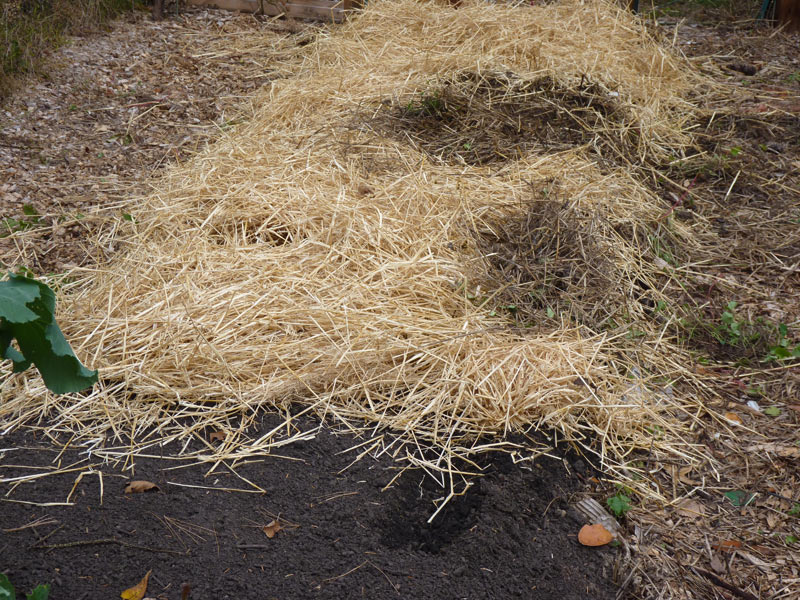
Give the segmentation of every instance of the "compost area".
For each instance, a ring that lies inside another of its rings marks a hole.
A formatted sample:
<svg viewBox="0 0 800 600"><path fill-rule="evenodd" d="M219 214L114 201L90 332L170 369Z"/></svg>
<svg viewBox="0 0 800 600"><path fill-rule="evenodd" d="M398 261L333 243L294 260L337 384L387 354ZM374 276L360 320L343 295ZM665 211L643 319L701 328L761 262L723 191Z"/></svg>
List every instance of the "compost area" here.
<svg viewBox="0 0 800 600"><path fill-rule="evenodd" d="M29 268L58 290L60 326L83 361L100 371L100 383L80 395L50 395L35 373L6 376L0 397L0 469L4 506L0 569L22 590L50 581L52 599L116 596L148 575L148 597L656 598L789 597L800 589L797 476L789 466L798 456L797 367L775 349L797 345L800 234L800 80L793 37L753 22L684 27L665 10L640 17L607 2L448 5L390 0L371 4L341 25L325 26L194 9L157 24L140 14L55 51L53 81L33 81L5 102L0 152L15 166L0 171L3 206L14 219L0 249L6 266ZM599 501L614 543L595 548L577 542L590 497ZM737 56L720 58L715 45L732 44ZM159 42L140 44L143 30Z"/></svg>

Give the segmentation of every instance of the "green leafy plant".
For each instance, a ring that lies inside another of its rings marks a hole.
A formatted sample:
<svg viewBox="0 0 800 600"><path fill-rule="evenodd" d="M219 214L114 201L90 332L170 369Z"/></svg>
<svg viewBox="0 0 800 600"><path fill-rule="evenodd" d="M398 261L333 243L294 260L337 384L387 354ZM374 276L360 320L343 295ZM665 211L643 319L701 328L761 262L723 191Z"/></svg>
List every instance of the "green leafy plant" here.
<svg viewBox="0 0 800 600"><path fill-rule="evenodd" d="M726 309L722 312L721 317L722 324L717 330L721 337L720 342L733 346L738 345L742 338L742 322L737 317L735 313L737 302L732 301L727 304Z"/></svg>
<svg viewBox="0 0 800 600"><path fill-rule="evenodd" d="M788 515L793 516L800 516L800 503L794 503L792 507L787 513Z"/></svg>
<svg viewBox="0 0 800 600"><path fill-rule="evenodd" d="M21 219L7 218L2 221L3 226L0 230L0 237L4 237L12 233L25 230L40 224L40 216L34 207L28 203L23 206L23 213L24 217Z"/></svg>
<svg viewBox="0 0 800 600"><path fill-rule="evenodd" d="M9 273L9 279L0 283L0 357L12 360L14 373L25 371L32 363L37 367L46 385L52 392L60 394L76 392L90 387L97 382L97 371L90 371L77 359L55 320L54 315L56 301L54 292L46 285L29 277ZM18 349L12 346L13 339L17 342Z"/></svg>
<svg viewBox="0 0 800 600"><path fill-rule="evenodd" d="M800 358L800 343L791 347L788 337L788 327L782 323L778 325L778 337L777 344L770 347L769 352L764 361L778 361L796 358Z"/></svg>
<svg viewBox="0 0 800 600"><path fill-rule="evenodd" d="M16 592L14 587L6 575L0 573L0 600L16 600ZM25 595L26 600L48 600L49 594L49 585L39 585L29 594Z"/></svg>
<svg viewBox="0 0 800 600"><path fill-rule="evenodd" d="M607 503L608 507L617 518L621 517L631 510L631 498L621 492L619 492L607 499Z"/></svg>

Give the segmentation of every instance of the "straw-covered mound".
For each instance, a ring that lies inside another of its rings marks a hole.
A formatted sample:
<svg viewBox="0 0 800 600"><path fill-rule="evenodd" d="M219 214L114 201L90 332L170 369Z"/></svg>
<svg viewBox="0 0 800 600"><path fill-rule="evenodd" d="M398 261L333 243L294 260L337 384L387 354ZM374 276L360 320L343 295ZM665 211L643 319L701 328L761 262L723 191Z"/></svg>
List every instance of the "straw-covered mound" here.
<svg viewBox="0 0 800 600"><path fill-rule="evenodd" d="M58 431L140 438L147 431L179 436L209 428L233 431L214 456L245 456L273 442L271 437L248 441L246 430L257 408L300 404L355 426L380 426L417 445L465 454L479 436L551 425L619 460L633 447L673 447L681 427L675 419L695 402L663 386L680 376L679 354L658 335L634 349L615 326L646 321L657 298L654 235L689 244L688 233L659 226L665 208L635 174L639 167L667 159L687 144L682 122L690 108L683 99L696 76L648 36L634 17L601 0L518 7L474 2L458 8L409 0L370 2L364 13L307 47L295 74L264 89L252 121L227 134L190 164L175 168L131 211L135 218L98 243L124 245L108 267L82 275L62 304L61 321L80 356L101 372L102 384L90 395L66 399L49 397L35 377L13 380L0 407L7 422L48 412ZM673 432L654 440L653 430Z"/></svg>

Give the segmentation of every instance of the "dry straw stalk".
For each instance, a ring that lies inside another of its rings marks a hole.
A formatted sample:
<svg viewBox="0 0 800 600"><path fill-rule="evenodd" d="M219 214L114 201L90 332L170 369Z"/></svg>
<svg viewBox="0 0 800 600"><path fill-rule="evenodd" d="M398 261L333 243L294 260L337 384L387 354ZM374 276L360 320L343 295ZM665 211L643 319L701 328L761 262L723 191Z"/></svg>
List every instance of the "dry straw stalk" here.
<svg viewBox="0 0 800 600"><path fill-rule="evenodd" d="M0 413L7 428L32 418L50 417L50 434L68 432L88 440L110 436L135 454L159 440L198 435L205 427L233 429L237 434L201 456L208 460L242 457L269 449L283 429L253 441L245 434L257 409L303 405L355 427L387 428L414 447L439 449L433 468L447 468L453 453L469 456L477 437L547 427L592 445L613 466L636 448L695 455L680 439L698 409L695 395L663 390L664 382L690 379L679 350L666 336L633 346L608 323L643 320L642 285L658 299L658 272L648 240L665 208L635 172L680 151L691 141L685 129L693 110L685 98L699 76L648 36L636 18L606 2L591 1L520 7L469 2L460 8L407 0L370 2L363 14L304 48L288 77L263 89L251 121L224 135L188 165L174 167L132 209L137 223L115 228L97 243L125 245L109 265L81 273L62 303L62 321L79 354L101 372L102 385L85 397L53 398L33 376L5 381ZM510 324L508 315L491 310L501 298L528 298L539 287L558 314L547 320L544 305L532 303ZM403 132L426 119L450 134L441 150ZM578 134L567 136L535 119L540 107ZM693 244L687 230L663 232L678 244ZM535 126L536 144L520 143L522 126ZM469 161L468 138L482 145L480 160ZM524 115L515 134L509 124L515 114ZM519 256L525 243L536 251ZM510 138L517 149L501 147Z"/></svg>

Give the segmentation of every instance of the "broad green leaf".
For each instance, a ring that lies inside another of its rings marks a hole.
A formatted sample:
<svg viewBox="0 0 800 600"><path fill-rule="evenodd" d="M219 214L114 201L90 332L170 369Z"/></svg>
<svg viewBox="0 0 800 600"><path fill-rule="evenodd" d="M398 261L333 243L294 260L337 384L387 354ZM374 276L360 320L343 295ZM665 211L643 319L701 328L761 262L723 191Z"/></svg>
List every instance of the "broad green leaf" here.
<svg viewBox="0 0 800 600"><path fill-rule="evenodd" d="M37 319L38 315L27 307L34 302L39 298L40 292L38 286L21 283L16 280L16 276L12 276L11 280L0 282L0 318L10 323L24 323Z"/></svg>
<svg viewBox="0 0 800 600"><path fill-rule="evenodd" d="M0 573L0 600L15 600L16 598L14 586L11 583L6 575Z"/></svg>
<svg viewBox="0 0 800 600"><path fill-rule="evenodd" d="M22 354L36 366L49 390L57 394L77 392L92 386L97 380L97 372L88 370L75 356L57 324L53 322L44 326L39 322L14 326L13 330Z"/></svg>
<svg viewBox="0 0 800 600"><path fill-rule="evenodd" d="M786 348L782 346L773 346L770 350L773 357L777 359L783 359L791 357L792 353Z"/></svg>
<svg viewBox="0 0 800 600"><path fill-rule="evenodd" d="M14 372L25 371L33 362L39 371L48 389L57 394L72 393L91 387L97 380L97 372L89 370L80 363L54 319L55 295L49 287L42 283L30 278L9 274L9 280L0 282L0 290L6 294L0 296L0 315L5 319L0 326L0 354L14 363ZM13 337L17 340L19 351L10 346ZM19 305L20 300L25 304Z"/></svg>
<svg viewBox="0 0 800 600"><path fill-rule="evenodd" d="M765 408L763 412L764 412L765 415L774 417L776 416L780 416L782 412L780 408L776 406L770 406L772 407Z"/></svg>
<svg viewBox="0 0 800 600"><path fill-rule="evenodd" d="M48 600L49 594L49 585L39 585L29 594L25 595L27 600Z"/></svg>

